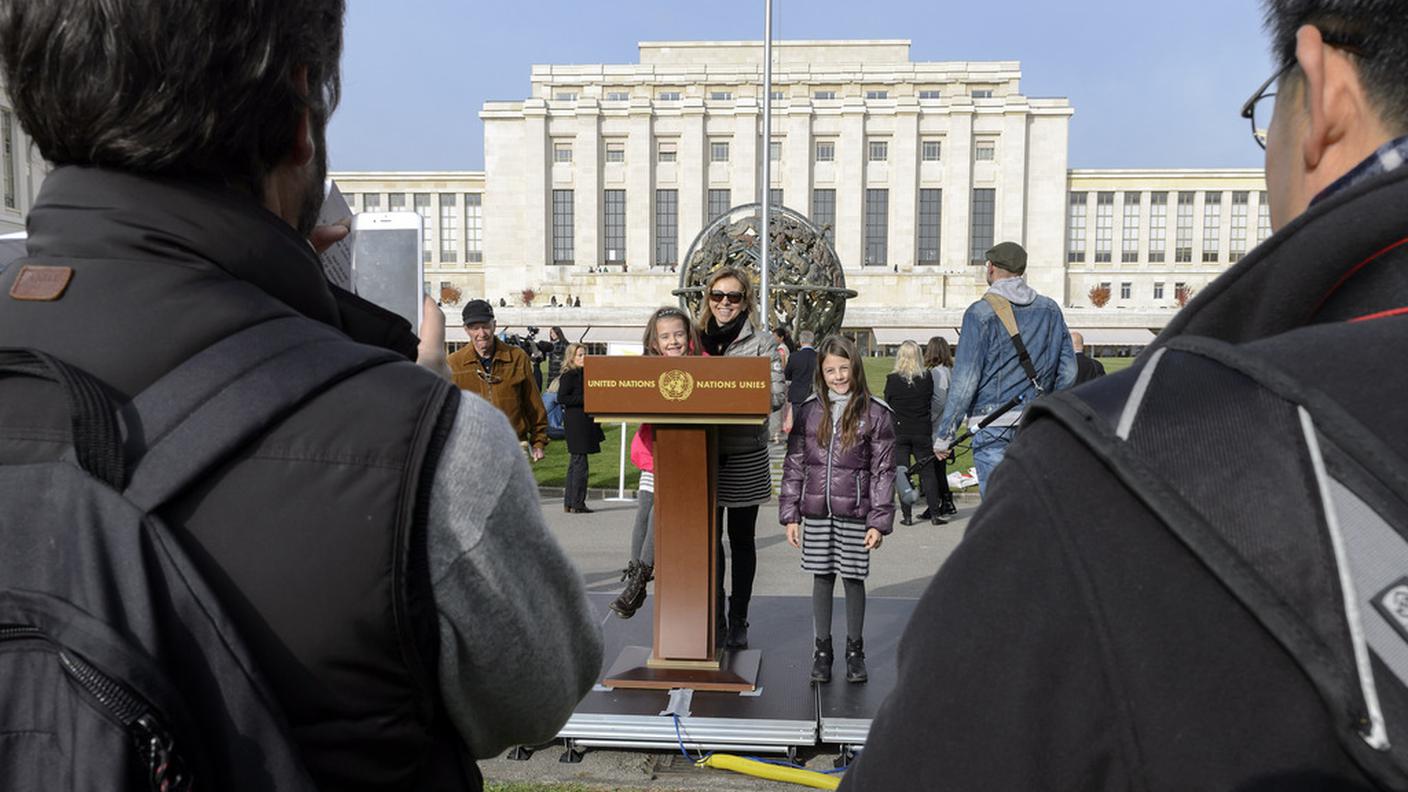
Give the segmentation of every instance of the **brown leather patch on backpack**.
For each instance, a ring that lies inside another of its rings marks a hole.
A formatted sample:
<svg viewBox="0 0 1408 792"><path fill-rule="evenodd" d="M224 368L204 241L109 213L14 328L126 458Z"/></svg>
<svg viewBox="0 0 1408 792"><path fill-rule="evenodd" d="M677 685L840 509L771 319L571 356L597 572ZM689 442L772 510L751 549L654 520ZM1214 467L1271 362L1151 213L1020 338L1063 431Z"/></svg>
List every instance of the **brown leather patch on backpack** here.
<svg viewBox="0 0 1408 792"><path fill-rule="evenodd" d="M73 271L71 267L24 265L20 270L9 292L11 299L29 301L54 301L60 299L72 277Z"/></svg>

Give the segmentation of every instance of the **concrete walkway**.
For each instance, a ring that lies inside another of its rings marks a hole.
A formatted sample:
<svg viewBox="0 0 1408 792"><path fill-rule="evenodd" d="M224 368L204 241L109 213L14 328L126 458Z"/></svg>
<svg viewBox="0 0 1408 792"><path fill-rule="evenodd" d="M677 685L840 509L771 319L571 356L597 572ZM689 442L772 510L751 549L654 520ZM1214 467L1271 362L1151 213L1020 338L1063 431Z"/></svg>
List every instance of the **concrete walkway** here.
<svg viewBox="0 0 1408 792"><path fill-rule="evenodd" d="M479 763L488 781L584 784L605 789L710 790L794 790L798 787L710 769L696 769L677 752L591 750L580 764L559 763L563 748L559 745L539 751L527 762L500 758ZM629 554L630 534L635 514L635 503L587 502L595 514L564 514L560 496L543 496L542 505L549 528L579 568L590 592L619 592L620 575ZM908 527L897 525L873 558L867 588L868 596L917 598L925 589L931 577L956 546L979 500L974 487L969 495L956 496L960 514L941 527L924 523ZM755 580L755 595L811 596L811 576L800 569L800 552L786 543L784 528L778 524L776 500L761 507L757 525L758 570ZM835 754L832 746L801 754L813 769L830 769ZM869 663L895 663L895 657L870 656Z"/></svg>

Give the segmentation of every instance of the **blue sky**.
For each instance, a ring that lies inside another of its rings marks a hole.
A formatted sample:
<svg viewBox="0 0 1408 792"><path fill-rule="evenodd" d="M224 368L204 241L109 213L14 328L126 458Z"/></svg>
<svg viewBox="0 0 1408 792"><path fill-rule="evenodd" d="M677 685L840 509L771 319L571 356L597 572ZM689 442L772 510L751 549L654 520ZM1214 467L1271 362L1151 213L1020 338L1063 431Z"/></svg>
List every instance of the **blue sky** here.
<svg viewBox="0 0 1408 792"><path fill-rule="evenodd" d="M1027 96L1067 96L1075 108L1069 149L1071 167L1259 167L1263 159L1237 109L1272 69L1256 0L990 0L958 2L935 0L774 0L774 39L910 39L912 60L1020 60ZM477 113L485 100L526 98L532 63L635 63L638 40L761 40L763 0L541 0L513 2L474 0L349 0L343 65L344 99L328 133L331 164L336 170L475 170L483 168L482 129Z"/></svg>

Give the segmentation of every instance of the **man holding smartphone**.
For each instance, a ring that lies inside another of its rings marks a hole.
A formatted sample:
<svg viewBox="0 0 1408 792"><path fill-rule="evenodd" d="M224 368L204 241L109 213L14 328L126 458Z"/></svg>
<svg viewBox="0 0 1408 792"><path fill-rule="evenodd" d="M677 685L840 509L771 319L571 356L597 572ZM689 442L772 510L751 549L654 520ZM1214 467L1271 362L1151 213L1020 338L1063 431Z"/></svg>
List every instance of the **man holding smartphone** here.
<svg viewBox="0 0 1408 792"><path fill-rule="evenodd" d="M500 411L435 375L443 316L428 310L421 357L430 366L384 359L330 383L263 428L230 458L206 470L157 510L227 614L288 727L288 740L318 789L475 789L483 785L472 759L552 739L599 674L603 644L580 575L545 526L531 470ZM315 229L324 195L326 124L338 100L344 0L249 0L239 3L177 3L154 0L0 0L0 67L17 119L53 167L29 216L28 254L0 272L0 346L26 348L87 372L115 402L127 401L211 346L273 321L328 340L296 349L298 362L361 355L358 344L417 353L385 311L330 287L313 247L346 235L345 227ZM56 461L71 444L64 399L26 398L22 377L0 377L0 464ZM0 500L0 547L6 547L15 505ZM0 704L25 693L0 678ZM273 381L251 401L277 404ZM137 431L127 439L134 455L150 440ZM193 702L202 692L182 689L174 693Z"/></svg>
<svg viewBox="0 0 1408 792"><path fill-rule="evenodd" d="M458 387L481 396L503 412L522 443L527 444L529 456L534 463L541 460L549 440L547 433L548 421L541 395L532 375L532 365L526 353L514 345L498 342L496 322L492 307L486 300L476 299L468 302L462 312L463 325L472 342L449 356L449 363L453 380Z"/></svg>

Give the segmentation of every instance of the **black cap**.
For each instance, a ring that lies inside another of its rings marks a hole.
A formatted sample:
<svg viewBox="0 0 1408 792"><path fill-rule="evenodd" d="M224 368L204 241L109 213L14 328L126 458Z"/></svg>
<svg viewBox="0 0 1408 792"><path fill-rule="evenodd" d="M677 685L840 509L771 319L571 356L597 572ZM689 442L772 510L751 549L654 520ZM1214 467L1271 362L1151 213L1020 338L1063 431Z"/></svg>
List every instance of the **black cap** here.
<svg viewBox="0 0 1408 792"><path fill-rule="evenodd" d="M491 305L487 300L476 299L467 302L462 312L462 322L465 327L478 323L493 322L495 318Z"/></svg>
<svg viewBox="0 0 1408 792"><path fill-rule="evenodd" d="M1002 242L986 251L985 258L995 266L1021 276L1025 271L1027 263L1027 255L1025 250L1018 244L1014 242Z"/></svg>

